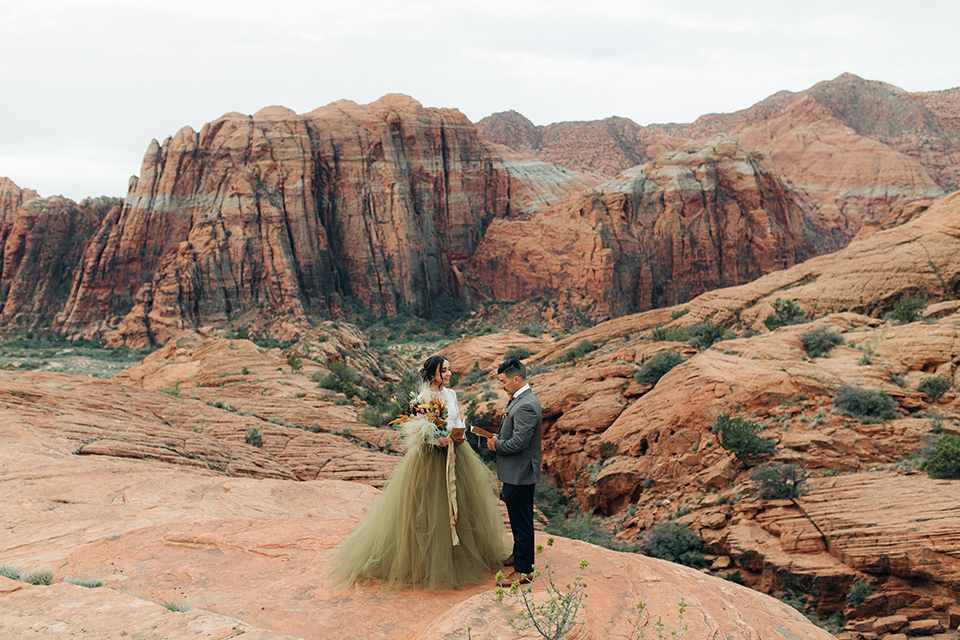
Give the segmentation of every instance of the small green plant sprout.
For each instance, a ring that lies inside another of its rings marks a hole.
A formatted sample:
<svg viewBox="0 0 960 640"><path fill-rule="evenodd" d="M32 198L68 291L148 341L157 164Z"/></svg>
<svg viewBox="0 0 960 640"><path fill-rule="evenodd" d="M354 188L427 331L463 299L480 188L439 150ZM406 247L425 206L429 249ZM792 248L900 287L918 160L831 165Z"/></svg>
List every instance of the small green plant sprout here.
<svg viewBox="0 0 960 640"><path fill-rule="evenodd" d="M495 591L498 602L503 602L504 597L520 598L522 607L517 618L509 618L509 624L516 630L522 632L533 627L546 640L558 640L568 633L578 623L576 619L586 593L586 584L583 580L583 572L590 565L585 559L580 562L578 572L573 581L565 585L565 590L557 586L551 565L551 558L548 558L542 569L534 570L533 581L528 586L522 587L516 582L508 589L498 586ZM546 598L540 605L536 604L533 595L533 586L539 580L546 592ZM544 550L542 545L536 545L537 567ZM553 537L548 537L547 546L552 547L554 543ZM496 577L499 582L505 578L501 570Z"/></svg>
<svg viewBox="0 0 960 640"><path fill-rule="evenodd" d="M843 338L836 332L824 326L817 326L807 331L800 336L800 340L805 350L810 358L826 357L832 348L843 343Z"/></svg>
<svg viewBox="0 0 960 640"><path fill-rule="evenodd" d="M772 303L773 311L762 321L769 331L780 327L790 325L800 324L808 321L806 313L794 300L790 299L783 300L778 298Z"/></svg>
<svg viewBox="0 0 960 640"><path fill-rule="evenodd" d="M922 378L917 387L917 391L924 394L934 401L938 401L952 386L949 380L945 377L941 375L935 375Z"/></svg>
<svg viewBox="0 0 960 640"><path fill-rule="evenodd" d="M669 637L674 640L688 630L688 625L683 619L688 606L682 596L678 603L677 628L669 632L669 636L665 635L666 625L661 616L657 616L655 621L652 621L652 615L648 616L648 621L644 622L645 603L640 599L635 607L637 616L636 620L628 619L628 621L633 627L629 636L629 640L646 640L644 629L652 624L656 640L665 640ZM654 636L649 636L653 640Z"/></svg>
<svg viewBox="0 0 960 640"><path fill-rule="evenodd" d="M162 604L167 610L174 612L184 612L188 611L190 607L186 601L179 602L167 601Z"/></svg>
<svg viewBox="0 0 960 640"><path fill-rule="evenodd" d="M259 427L249 427L245 439L245 443L252 446L259 447L263 447L263 440Z"/></svg>
<svg viewBox="0 0 960 640"><path fill-rule="evenodd" d="M176 380L170 384L165 387L161 388L161 391L173 397L182 398L182 393L180 387L180 380Z"/></svg>

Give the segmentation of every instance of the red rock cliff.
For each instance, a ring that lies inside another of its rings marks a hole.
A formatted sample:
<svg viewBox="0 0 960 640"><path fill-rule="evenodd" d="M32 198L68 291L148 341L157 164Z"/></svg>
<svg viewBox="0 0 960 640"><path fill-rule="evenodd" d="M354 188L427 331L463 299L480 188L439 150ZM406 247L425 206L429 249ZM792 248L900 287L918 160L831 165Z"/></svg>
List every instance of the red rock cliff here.
<svg viewBox="0 0 960 640"><path fill-rule="evenodd" d="M787 267L802 259L807 249L803 239L802 213L774 171L767 157L750 155L728 136L718 136L703 147L693 145L622 174L617 179L523 218L495 219L475 254L460 266L477 298L520 300L538 297L578 300L596 312L612 315L682 302L710 289L748 281L770 271Z"/></svg>
<svg viewBox="0 0 960 640"><path fill-rule="evenodd" d="M483 143L468 120L455 110L426 109L405 96L388 96L366 107L342 101L301 116L281 107L266 108L251 117L230 113L195 132L187 127L162 145L152 142L122 210L105 224L85 255L81 272L57 324L65 333L99 335L115 342L162 341L185 326L224 322L242 312L260 306L268 314L285 313L297 318L310 311L336 311L348 295L376 313L391 313L403 306L428 313L437 294L459 294L459 279L450 261L471 255L492 218L509 214L510 175Z"/></svg>
<svg viewBox="0 0 960 640"><path fill-rule="evenodd" d="M31 195L26 203L9 213L0 227L0 323L27 327L33 329L50 323L69 291L90 238L95 234L104 218L119 211L121 200L104 197L84 200L80 205L64 197L37 198L33 192L25 192Z"/></svg>

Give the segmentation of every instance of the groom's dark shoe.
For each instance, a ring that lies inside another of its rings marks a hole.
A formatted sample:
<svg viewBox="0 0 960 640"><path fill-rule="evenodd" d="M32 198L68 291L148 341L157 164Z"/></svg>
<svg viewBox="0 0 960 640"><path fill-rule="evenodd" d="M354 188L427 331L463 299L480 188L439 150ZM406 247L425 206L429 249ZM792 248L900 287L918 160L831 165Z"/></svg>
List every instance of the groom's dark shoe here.
<svg viewBox="0 0 960 640"><path fill-rule="evenodd" d="M533 573L526 574L514 571L502 580L498 580L498 585L504 588L509 588L514 584L522 585L531 583L533 580Z"/></svg>
<svg viewBox="0 0 960 640"><path fill-rule="evenodd" d="M511 567L515 564L514 554L511 554L511 555L504 560L503 559L502 565L505 567Z"/></svg>

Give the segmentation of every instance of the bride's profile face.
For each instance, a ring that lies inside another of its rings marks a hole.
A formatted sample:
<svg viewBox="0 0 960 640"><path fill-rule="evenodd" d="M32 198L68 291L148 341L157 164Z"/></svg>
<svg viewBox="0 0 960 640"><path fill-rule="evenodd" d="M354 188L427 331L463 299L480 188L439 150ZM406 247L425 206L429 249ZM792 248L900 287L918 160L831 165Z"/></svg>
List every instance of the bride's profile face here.
<svg viewBox="0 0 960 640"><path fill-rule="evenodd" d="M452 374L449 362L445 359L439 368L438 368L434 379L438 386L444 387L449 385Z"/></svg>

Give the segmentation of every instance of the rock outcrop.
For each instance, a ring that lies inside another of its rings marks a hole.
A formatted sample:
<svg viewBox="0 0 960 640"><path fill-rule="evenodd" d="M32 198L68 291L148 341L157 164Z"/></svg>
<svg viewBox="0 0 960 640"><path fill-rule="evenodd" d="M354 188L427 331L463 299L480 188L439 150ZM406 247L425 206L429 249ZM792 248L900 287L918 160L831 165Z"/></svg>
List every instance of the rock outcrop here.
<svg viewBox="0 0 960 640"><path fill-rule="evenodd" d="M820 252L835 250L850 241L864 225L883 224L886 218L902 218L904 211L960 188L960 128L956 125L960 114L960 89L912 94L885 83L865 80L848 73L800 92L783 91L747 109L729 114L708 114L689 124L655 124L643 127L622 118L554 124L537 128L517 112L497 113L477 123L485 138L573 169L598 171L611 176L630 167L681 147L688 140L706 141L721 132L732 136L748 150L769 153L775 168L794 188L817 233L817 247Z"/></svg>
<svg viewBox="0 0 960 640"><path fill-rule="evenodd" d="M3 225L10 216L24 203L39 196L36 191L29 189L22 189L10 179L6 177L0 177L0 225Z"/></svg>
<svg viewBox="0 0 960 640"><path fill-rule="evenodd" d="M494 219L473 256L457 265L476 299L518 300L541 297L552 301L573 299L596 313L611 315L683 302L707 290L752 280L762 274L791 265L805 258L806 250L801 212L765 156L748 154L731 138L720 135L704 146L693 145L623 173L617 179L524 217Z"/></svg>
<svg viewBox="0 0 960 640"><path fill-rule="evenodd" d="M400 637L421 640L467 636L512 640L523 636L507 622L520 605L496 600L493 581L456 591L383 593L375 584L340 591L325 585L325 564L330 552L366 515L379 492L363 484L326 480L300 482L281 479L230 478L212 471L161 464L155 461L74 455L72 442L50 424L25 424L0 431L0 555L6 568L26 573L49 567L53 586L33 586L0 577L0 628L16 635L46 631L44 637L67 638L82 633L113 639L151 632L179 638L237 637L271 640L291 637L331 640L365 637ZM551 563L560 585L571 580L581 560L586 560L589 606L578 619L586 624L570 636L583 639L628 636L637 601L646 603L642 621L649 636L660 615L669 631L679 626L680 601L685 602L686 638L708 638L720 633L731 639L792 638L827 640L831 637L788 606L755 591L669 563L559 538L551 550ZM63 582L74 579L102 581L103 586L90 590ZM62 376L34 382L70 385ZM8 396L7 379L0 379L0 397Z"/></svg>
<svg viewBox="0 0 960 640"><path fill-rule="evenodd" d="M51 324L59 308L68 295L89 242L99 228L103 220L120 211L120 201L112 198L87 199L78 204L66 198L57 196L46 198L33 197L7 215L0 226L0 323L33 329Z"/></svg>

